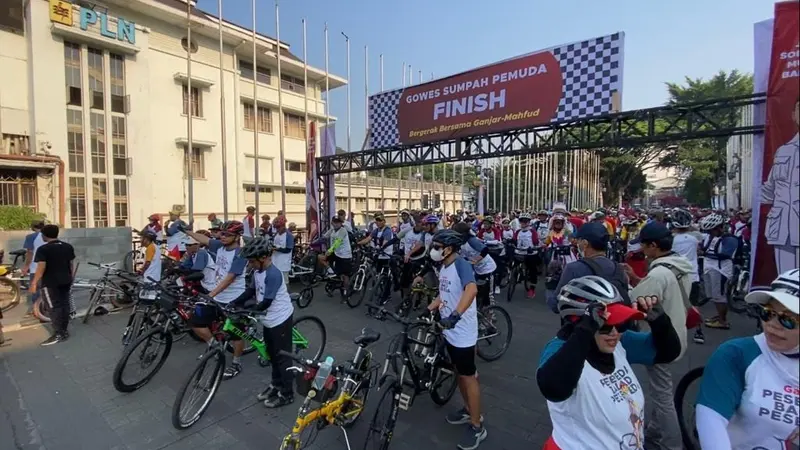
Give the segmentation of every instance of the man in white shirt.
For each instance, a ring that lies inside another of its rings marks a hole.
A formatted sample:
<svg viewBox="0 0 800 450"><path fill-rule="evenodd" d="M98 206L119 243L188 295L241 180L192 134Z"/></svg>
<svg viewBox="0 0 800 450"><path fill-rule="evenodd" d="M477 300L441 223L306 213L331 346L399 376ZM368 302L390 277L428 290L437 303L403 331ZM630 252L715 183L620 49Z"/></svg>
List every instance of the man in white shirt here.
<svg viewBox="0 0 800 450"><path fill-rule="evenodd" d="M294 248L294 237L291 233L287 232L286 225L286 220L285 216L279 215L273 222L273 227L275 231L273 238L273 242L274 250L271 258L271 262L283 275L284 281L288 286L289 280L289 274L291 270L292 259L292 255Z"/></svg>

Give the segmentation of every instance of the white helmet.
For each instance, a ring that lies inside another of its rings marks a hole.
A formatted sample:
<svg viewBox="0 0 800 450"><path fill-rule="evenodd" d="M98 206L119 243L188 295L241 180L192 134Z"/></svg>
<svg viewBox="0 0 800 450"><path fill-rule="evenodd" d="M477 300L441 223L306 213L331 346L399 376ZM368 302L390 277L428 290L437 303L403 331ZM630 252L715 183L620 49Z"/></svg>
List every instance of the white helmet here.
<svg viewBox="0 0 800 450"><path fill-rule="evenodd" d="M519 215L519 219L522 220L531 220L531 218L530 214L526 213L522 213Z"/></svg>
<svg viewBox="0 0 800 450"><path fill-rule="evenodd" d="M690 228L693 220L692 214L688 211L684 209L674 208L671 214L671 222L673 226L678 229L685 229Z"/></svg>
<svg viewBox="0 0 800 450"><path fill-rule="evenodd" d="M703 218L699 223L701 231L709 231L723 224L725 220L723 216L716 213L712 213Z"/></svg>
<svg viewBox="0 0 800 450"><path fill-rule="evenodd" d="M779 275L771 284L769 290L762 290L750 292L745 298L746 302L764 305L773 299L779 302L790 311L795 314L800 314L800 284L800 269L792 269Z"/></svg>
<svg viewBox="0 0 800 450"><path fill-rule="evenodd" d="M582 316L589 304L596 303L603 303L609 315L605 322L610 325L618 325L633 320L643 319L644 314L634 308L625 305L617 289L608 281L598 276L591 275L573 279L563 286L558 294L558 309L562 318Z"/></svg>

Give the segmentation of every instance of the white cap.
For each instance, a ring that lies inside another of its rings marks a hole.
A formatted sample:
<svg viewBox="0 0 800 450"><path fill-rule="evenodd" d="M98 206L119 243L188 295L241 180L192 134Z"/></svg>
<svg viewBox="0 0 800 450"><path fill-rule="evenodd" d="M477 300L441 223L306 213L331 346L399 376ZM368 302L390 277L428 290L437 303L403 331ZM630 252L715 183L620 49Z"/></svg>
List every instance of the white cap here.
<svg viewBox="0 0 800 450"><path fill-rule="evenodd" d="M772 282L770 290L761 290L748 293L745 298L747 303L753 303L762 305L766 304L773 299L782 304L786 309L795 314L800 314L800 284L800 270L796 269L792 269L782 274Z"/></svg>
<svg viewBox="0 0 800 450"><path fill-rule="evenodd" d="M187 235L183 238L182 243L185 245L196 245L200 243L192 237Z"/></svg>

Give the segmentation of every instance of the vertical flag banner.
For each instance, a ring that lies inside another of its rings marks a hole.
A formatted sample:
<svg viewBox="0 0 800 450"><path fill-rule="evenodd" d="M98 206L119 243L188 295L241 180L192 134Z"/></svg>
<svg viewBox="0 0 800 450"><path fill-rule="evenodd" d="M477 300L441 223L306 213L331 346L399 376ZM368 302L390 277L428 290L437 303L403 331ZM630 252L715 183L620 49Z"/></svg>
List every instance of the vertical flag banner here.
<svg viewBox="0 0 800 450"><path fill-rule="evenodd" d="M319 232L320 217L319 216L319 189L316 165L316 121L308 121L308 146L306 154L306 165L307 169L306 178L306 191L307 197L306 206L307 210L306 215L306 222L309 234L309 242L315 239Z"/></svg>
<svg viewBox="0 0 800 450"><path fill-rule="evenodd" d="M800 38L797 33L800 26L800 1L776 3L772 40L767 91L766 122L763 152L753 158L760 158L761 169L756 176L761 175L753 186L760 186L760 202L755 212L759 216L753 265L753 286L766 286L779 274L797 267L800 260L800 142L797 137L800 126ZM756 51L760 50L757 43Z"/></svg>
<svg viewBox="0 0 800 450"><path fill-rule="evenodd" d="M330 206L329 211L320 211L321 215L321 222L326 223L336 215L335 186L334 176L329 175L324 177L323 181L327 199ZM321 152L322 156L329 156L334 155L336 151L335 124L331 124L320 127L321 131L320 133L322 145Z"/></svg>
<svg viewBox="0 0 800 450"><path fill-rule="evenodd" d="M621 102L624 34L620 32L614 34L538 51L430 82L378 93L369 97L370 148L381 148L448 140L487 133L533 126L555 121L567 120L604 114L614 110L617 96Z"/></svg>

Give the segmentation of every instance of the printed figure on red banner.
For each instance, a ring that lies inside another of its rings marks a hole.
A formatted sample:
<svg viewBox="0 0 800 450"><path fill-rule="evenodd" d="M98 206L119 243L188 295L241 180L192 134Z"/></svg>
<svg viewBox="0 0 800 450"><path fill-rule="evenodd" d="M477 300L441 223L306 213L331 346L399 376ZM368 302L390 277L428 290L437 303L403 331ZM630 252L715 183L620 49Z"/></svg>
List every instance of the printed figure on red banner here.
<svg viewBox="0 0 800 450"><path fill-rule="evenodd" d="M779 274L800 266L800 134L795 134L791 140L777 149L768 178L761 189L761 203L772 206L767 215L767 223L764 229L764 236L775 252L775 263ZM800 96L795 103L792 113L792 120L800 131Z"/></svg>
<svg viewBox="0 0 800 450"><path fill-rule="evenodd" d="M773 163L767 179L762 188L762 204L771 205L764 230L764 235L768 244L772 246L778 273L782 273L794 268L800 267L800 134L796 133L790 141L779 147L775 153ZM800 96L796 101L792 114L792 121L800 131Z"/></svg>

